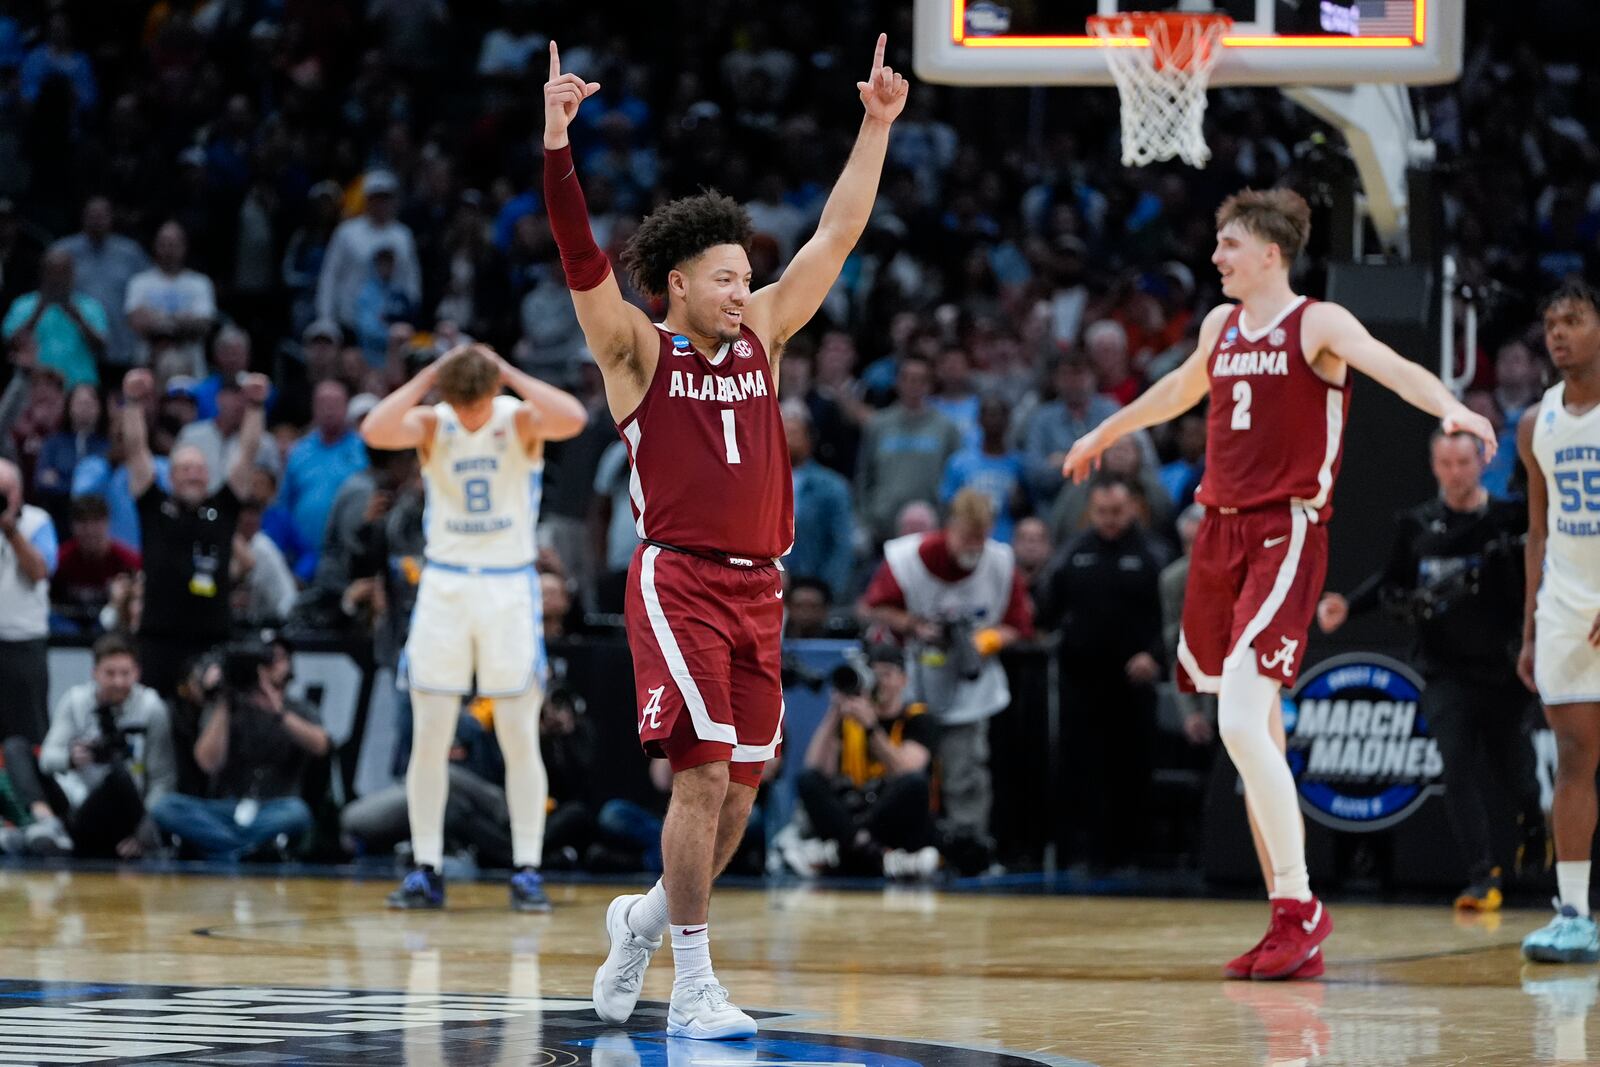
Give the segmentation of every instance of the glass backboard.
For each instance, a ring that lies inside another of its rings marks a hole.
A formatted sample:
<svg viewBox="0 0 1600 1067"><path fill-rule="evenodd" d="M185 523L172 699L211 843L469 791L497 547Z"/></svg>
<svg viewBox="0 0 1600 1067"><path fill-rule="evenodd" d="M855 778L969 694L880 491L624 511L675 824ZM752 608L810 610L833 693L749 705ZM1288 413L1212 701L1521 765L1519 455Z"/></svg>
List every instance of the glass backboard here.
<svg viewBox="0 0 1600 1067"><path fill-rule="evenodd" d="M1094 39L1085 33L1085 21L1090 15L1137 11L1222 12L1236 21L1211 82L1215 85L1343 85L1379 82L1426 84L1454 81L1460 73L1464 0L915 0L915 70L923 80L952 84L1110 84L1110 73Z"/></svg>

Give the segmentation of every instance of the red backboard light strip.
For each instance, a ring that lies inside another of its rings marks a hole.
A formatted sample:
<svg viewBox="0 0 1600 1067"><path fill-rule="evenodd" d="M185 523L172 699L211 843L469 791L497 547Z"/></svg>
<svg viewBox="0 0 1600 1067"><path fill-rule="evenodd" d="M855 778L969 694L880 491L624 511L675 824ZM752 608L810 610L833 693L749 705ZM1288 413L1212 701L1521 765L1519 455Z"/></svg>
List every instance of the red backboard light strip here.
<svg viewBox="0 0 1600 1067"><path fill-rule="evenodd" d="M1335 36L1266 36L1236 35L1223 38L1223 46L1233 48L1283 47L1288 48L1405 48L1425 44L1425 13L1428 0L1415 0L1413 36L1391 36L1364 38ZM952 0L952 42L967 47L1002 48L1012 47L1085 48L1107 47L1108 43L1089 36L1042 36L966 37L964 25L965 0ZM1144 39L1134 39L1125 44L1109 43L1111 47L1147 47Z"/></svg>

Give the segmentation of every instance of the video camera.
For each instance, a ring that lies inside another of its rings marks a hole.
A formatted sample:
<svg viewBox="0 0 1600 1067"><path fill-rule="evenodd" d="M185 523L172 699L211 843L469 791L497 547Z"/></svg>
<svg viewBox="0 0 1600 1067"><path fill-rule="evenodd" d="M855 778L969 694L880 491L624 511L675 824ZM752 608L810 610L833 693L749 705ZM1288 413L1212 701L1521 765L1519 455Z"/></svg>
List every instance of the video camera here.
<svg viewBox="0 0 1600 1067"><path fill-rule="evenodd" d="M960 680L969 682L978 678L983 668L983 660L974 642L977 626L971 618L947 617L937 621L939 635L934 641L926 643L918 659L924 667L942 668L952 671Z"/></svg>

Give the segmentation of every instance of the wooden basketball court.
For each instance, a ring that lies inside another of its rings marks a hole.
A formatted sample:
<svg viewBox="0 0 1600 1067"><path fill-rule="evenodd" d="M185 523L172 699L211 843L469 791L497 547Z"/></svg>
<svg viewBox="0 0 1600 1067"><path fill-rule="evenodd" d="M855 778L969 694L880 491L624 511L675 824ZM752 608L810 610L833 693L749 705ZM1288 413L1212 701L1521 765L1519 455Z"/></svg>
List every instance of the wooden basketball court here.
<svg viewBox="0 0 1600 1067"><path fill-rule="evenodd" d="M1519 911L1478 923L1457 922L1447 907L1336 906L1327 979L1316 983L1251 984L1218 980L1217 965L1260 935L1265 903L949 893L920 888L847 893L807 887L719 891L713 913L714 959L737 1004L769 1012L757 1043L664 1042L661 1004L670 996L670 953L659 955L646 983L640 1012L623 1033L603 1026L586 1007L601 948L600 917L616 886L554 884L552 916L513 915L498 884L453 885L448 913L391 913L381 907L386 884L322 879L12 871L0 873L0 927L4 932L0 996L0 1063L461 1063L687 1067L754 1060L871 1064L1044 1062L1054 1064L1516 1064L1589 1061L1584 1037L1600 969L1523 966L1516 942L1545 915Z"/></svg>

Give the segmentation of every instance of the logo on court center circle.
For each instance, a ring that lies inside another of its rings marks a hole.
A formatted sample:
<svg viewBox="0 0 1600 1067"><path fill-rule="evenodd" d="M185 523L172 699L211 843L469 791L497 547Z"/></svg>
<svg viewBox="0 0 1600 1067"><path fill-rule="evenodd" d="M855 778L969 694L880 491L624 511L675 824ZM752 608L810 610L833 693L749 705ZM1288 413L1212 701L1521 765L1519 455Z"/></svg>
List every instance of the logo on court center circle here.
<svg viewBox="0 0 1600 1067"><path fill-rule="evenodd" d="M1375 831L1391 827L1413 814L1440 785L1444 761L1419 709L1423 680L1402 663L1375 654L1355 653L1325 659L1305 674L1297 688L1284 699L1284 718L1288 741L1288 759L1307 815L1328 827L1350 831Z"/></svg>
<svg viewBox="0 0 1600 1067"><path fill-rule="evenodd" d="M1270 332L1268 340L1271 347L1281 347L1286 342L1286 332L1280 327L1276 327Z"/></svg>
<svg viewBox="0 0 1600 1067"><path fill-rule="evenodd" d="M753 349L749 342L742 338L734 343L732 350L735 356L742 359L747 359L753 357Z"/></svg>
<svg viewBox="0 0 1600 1067"><path fill-rule="evenodd" d="M783 1030L784 1013L749 1009L761 1028L756 1039L719 1042L665 1036L667 1004L642 1002L623 1026L600 1023L588 998L260 987L196 988L95 983L12 980L3 982L8 1027L0 1047L32 1062L39 1056L54 1062L138 1062L158 1056L161 1063L344 1064L454 1063L484 1065L511 1062L552 1067L704 1067L801 1064L871 1067L1038 1067L1063 1061L991 1048L973 1048L896 1039Z"/></svg>

